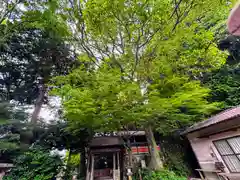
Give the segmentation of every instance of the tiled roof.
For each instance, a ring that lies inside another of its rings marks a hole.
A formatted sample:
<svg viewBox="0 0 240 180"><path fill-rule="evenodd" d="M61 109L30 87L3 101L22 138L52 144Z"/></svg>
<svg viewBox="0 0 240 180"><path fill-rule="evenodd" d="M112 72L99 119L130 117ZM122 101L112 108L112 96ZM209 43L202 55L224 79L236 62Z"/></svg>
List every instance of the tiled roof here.
<svg viewBox="0 0 240 180"><path fill-rule="evenodd" d="M0 163L0 168L10 168L14 167L13 164L5 163Z"/></svg>
<svg viewBox="0 0 240 180"><path fill-rule="evenodd" d="M199 130L206 127L222 122L236 117L240 116L240 106L236 106L236 107L231 108L221 112L215 115L204 121L197 123L186 129L183 134L186 134L194 131Z"/></svg>

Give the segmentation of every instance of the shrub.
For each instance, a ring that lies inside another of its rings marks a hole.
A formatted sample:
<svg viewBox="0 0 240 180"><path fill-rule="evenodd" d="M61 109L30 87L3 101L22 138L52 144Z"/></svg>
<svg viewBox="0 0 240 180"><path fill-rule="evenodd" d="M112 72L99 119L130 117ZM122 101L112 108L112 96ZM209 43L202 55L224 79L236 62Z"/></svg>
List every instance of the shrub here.
<svg viewBox="0 0 240 180"><path fill-rule="evenodd" d="M187 180L187 178L185 177L181 177L177 175L172 171L167 170L163 170L161 171L148 171L143 173L143 180Z"/></svg>
<svg viewBox="0 0 240 180"><path fill-rule="evenodd" d="M187 146L186 142L178 137L179 136L175 136L171 135L173 136L167 136L161 137L161 150L163 158L164 163L164 167L168 168L167 169L172 171L176 173L177 175L182 176L186 176L190 174L191 174L191 167L189 163L193 159L189 159L190 157L188 153Z"/></svg>
<svg viewBox="0 0 240 180"><path fill-rule="evenodd" d="M15 166L5 178L4 176L4 180L53 180L59 171L59 169L62 165L62 161L58 155L51 155L50 152L39 149L31 149L18 157L15 162L14 165Z"/></svg>

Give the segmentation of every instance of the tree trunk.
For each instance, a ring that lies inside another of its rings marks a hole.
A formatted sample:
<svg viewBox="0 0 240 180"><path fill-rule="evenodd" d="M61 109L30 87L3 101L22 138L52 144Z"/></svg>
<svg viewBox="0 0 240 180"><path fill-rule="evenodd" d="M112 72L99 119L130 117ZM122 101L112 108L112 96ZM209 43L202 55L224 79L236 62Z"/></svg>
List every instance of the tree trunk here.
<svg viewBox="0 0 240 180"><path fill-rule="evenodd" d="M158 151L157 146L152 130L151 126L148 126L145 130L147 140L149 148L149 150L151 157L150 164L150 168L152 168L154 170L161 170L163 167L163 163L160 157L160 155Z"/></svg>
<svg viewBox="0 0 240 180"><path fill-rule="evenodd" d="M25 133L21 133L20 136L21 147L23 148L27 148L31 145L32 141L34 138L34 133L36 124L38 120L38 117L42 107L44 100L44 93L45 95L44 85L40 85L39 88L39 94L36 100L34 110L32 114L31 121L31 125L32 125Z"/></svg>
<svg viewBox="0 0 240 180"><path fill-rule="evenodd" d="M128 152L129 160L128 164L129 168L133 168L133 158L131 146L129 138L128 139L127 141L128 145L127 143L128 147Z"/></svg>
<svg viewBox="0 0 240 180"><path fill-rule="evenodd" d="M34 111L33 111L31 119L31 123L34 125L37 123L39 114L41 110L43 104L45 91L44 90L44 86L42 85L40 85L39 90L39 94L36 100L35 105Z"/></svg>

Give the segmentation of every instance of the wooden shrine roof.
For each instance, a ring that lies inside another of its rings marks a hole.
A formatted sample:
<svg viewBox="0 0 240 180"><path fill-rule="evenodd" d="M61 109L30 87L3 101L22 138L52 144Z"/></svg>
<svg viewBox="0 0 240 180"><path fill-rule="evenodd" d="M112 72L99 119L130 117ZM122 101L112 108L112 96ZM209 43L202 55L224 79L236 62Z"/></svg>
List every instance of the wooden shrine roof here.
<svg viewBox="0 0 240 180"><path fill-rule="evenodd" d="M233 119L240 117L240 106L236 106L236 107L231 108L221 112L215 115L204 121L197 123L192 126L188 128L187 129L187 130L183 132L183 134L187 134L196 131L201 130L201 129L221 123L226 122ZM238 121L239 123L240 126L240 121Z"/></svg>

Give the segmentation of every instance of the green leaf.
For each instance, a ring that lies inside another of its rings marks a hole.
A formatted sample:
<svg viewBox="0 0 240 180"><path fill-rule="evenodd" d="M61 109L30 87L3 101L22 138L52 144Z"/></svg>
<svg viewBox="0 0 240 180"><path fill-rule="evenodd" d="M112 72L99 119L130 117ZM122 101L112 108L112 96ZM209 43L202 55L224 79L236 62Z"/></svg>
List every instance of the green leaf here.
<svg viewBox="0 0 240 180"><path fill-rule="evenodd" d="M8 20L6 19L4 19L1 23L1 25L6 25Z"/></svg>

